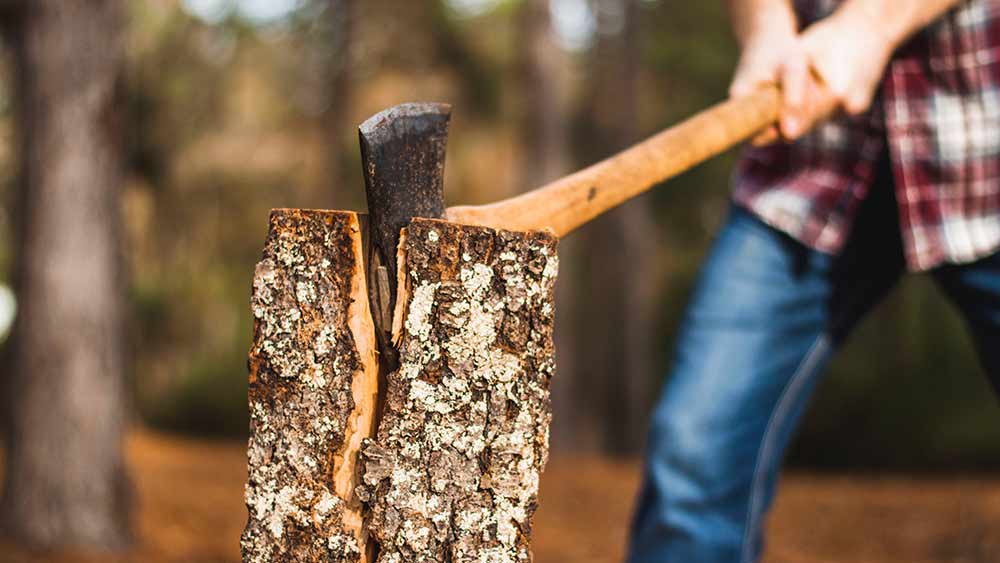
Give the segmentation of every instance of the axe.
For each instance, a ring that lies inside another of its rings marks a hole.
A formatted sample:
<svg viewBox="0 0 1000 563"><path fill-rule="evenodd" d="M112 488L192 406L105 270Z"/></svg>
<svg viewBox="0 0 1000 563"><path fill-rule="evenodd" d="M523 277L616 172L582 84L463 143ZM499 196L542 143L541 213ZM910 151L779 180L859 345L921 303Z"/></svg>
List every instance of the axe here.
<svg viewBox="0 0 1000 563"><path fill-rule="evenodd" d="M415 562L420 561L531 561L529 541L539 479L548 454L549 382L555 371L552 333L557 239L607 210L753 135L778 119L779 92L769 87L750 97L726 101L597 164L525 194L489 205L444 208L443 171L450 107L442 104L403 104L376 114L359 127L368 206L368 217L348 211L273 209L264 252L255 272L251 300L255 331L249 359L250 438L248 445L247 523L241 541L244 563L267 561Z"/></svg>
<svg viewBox="0 0 1000 563"><path fill-rule="evenodd" d="M549 409L547 384L555 369L552 341L556 237L561 237L608 210L744 140L776 121L780 106L779 89L770 86L746 98L728 100L601 162L524 194L488 205L445 208L443 194L444 155L451 107L440 104L403 104L374 115L359 127L368 209L368 289L379 353L375 445L361 453L369 514L367 530L387 552L378 561L441 560L530 560L528 540L539 476L547 453ZM446 526L427 525L417 506L425 506L430 497L440 506L475 506L473 513L485 513L501 522L514 513L512 524L524 533L505 534L462 524L476 519L455 515ZM497 412L489 409L485 451L466 448L462 438L434 446L439 427L475 430L478 426L476 394L454 393L454 389L480 389L489 397L501 396ZM497 358L515 359L520 368L513 384L503 374ZM440 533L414 543L407 529L426 529ZM428 474L431 489L415 486L407 475ZM524 443L524 435L534 435L533 447L510 450L510 443ZM419 453L406 453L420 443Z"/></svg>
<svg viewBox="0 0 1000 563"><path fill-rule="evenodd" d="M443 182L444 157L450 106L443 104L403 104L374 115L359 127L370 225L369 291L381 342L389 331L389 318L395 304L396 272L395 256L400 232L414 217L444 219L456 223L516 231L549 230L560 238L601 214L751 137L778 119L781 93L776 86L767 86L749 96L720 103L617 154L577 172L517 196L487 205L444 207ZM394 355L386 346L382 357Z"/></svg>

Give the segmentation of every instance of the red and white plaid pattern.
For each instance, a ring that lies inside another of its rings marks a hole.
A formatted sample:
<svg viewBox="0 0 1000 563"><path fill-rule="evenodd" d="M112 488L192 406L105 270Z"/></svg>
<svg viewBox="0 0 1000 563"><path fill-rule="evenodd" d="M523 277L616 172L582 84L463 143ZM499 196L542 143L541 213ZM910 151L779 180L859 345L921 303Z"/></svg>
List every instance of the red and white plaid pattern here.
<svg viewBox="0 0 1000 563"><path fill-rule="evenodd" d="M820 127L796 143L746 149L734 177L734 199L772 225L819 251L837 253L845 241L858 205L871 188L877 160L887 151L892 164L906 259L911 270L925 270L946 263L967 263L1000 250L1000 0L966 0L912 39L896 53L887 70L877 101L866 115L853 118L841 117ZM836 0L799 0L795 3L802 22L812 22L833 10Z"/></svg>

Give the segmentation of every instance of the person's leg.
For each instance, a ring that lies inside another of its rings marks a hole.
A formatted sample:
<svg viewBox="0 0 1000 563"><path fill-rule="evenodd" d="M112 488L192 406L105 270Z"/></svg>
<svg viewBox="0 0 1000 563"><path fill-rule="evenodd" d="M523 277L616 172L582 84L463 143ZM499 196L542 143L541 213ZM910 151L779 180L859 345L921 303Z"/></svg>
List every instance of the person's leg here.
<svg viewBox="0 0 1000 563"><path fill-rule="evenodd" d="M645 480L630 540L629 563L697 562L702 563L742 563L756 560L760 551L762 518L772 498L781 457L820 373L833 349L859 317L891 287L902 272L902 259L891 196L869 198L859 215L850 243L838 259L811 250L764 224L746 211L735 208L711 250L682 325L673 366L653 419L647 449Z"/></svg>
<svg viewBox="0 0 1000 563"><path fill-rule="evenodd" d="M970 264L947 266L934 271L933 275L938 284L955 303L963 315L971 331L982 364L999 398L1000 398L1000 252Z"/></svg>

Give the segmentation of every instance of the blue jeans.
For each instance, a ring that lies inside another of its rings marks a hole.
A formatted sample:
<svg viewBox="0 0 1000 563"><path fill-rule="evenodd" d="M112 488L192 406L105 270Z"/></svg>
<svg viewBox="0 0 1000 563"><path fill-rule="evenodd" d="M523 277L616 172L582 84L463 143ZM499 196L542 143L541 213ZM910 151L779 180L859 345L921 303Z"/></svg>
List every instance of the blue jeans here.
<svg viewBox="0 0 1000 563"><path fill-rule="evenodd" d="M783 454L812 392L831 355L862 316L876 304L905 272L894 198L889 183L879 183L863 203L843 252L836 257L813 251L767 225L743 209L734 206L707 259L682 324L672 369L652 419L643 486L630 541L629 563L751 563L761 554L763 518L771 503ZM1000 374L1000 254L973 263L936 269L931 274L962 312L972 330L983 363L996 389Z"/></svg>

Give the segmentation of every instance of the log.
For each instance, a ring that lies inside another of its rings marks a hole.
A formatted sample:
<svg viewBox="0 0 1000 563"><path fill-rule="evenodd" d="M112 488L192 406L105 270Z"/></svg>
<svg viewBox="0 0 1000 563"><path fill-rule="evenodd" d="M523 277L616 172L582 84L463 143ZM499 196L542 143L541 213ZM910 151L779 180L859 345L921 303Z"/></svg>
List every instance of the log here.
<svg viewBox="0 0 1000 563"><path fill-rule="evenodd" d="M262 259L255 269L251 302L254 320L254 336L249 358L250 437L248 447L249 474L245 497L249 516L240 544L244 563L264 563L280 561L354 563L367 560L368 535L363 525L362 506L354 491L359 484L358 455L362 440L373 435L377 384L376 343L368 302L359 217L351 212L296 210L273 210Z"/></svg>
<svg viewBox="0 0 1000 563"><path fill-rule="evenodd" d="M540 474L547 459L550 415L549 382L554 371L553 326L554 283L557 269L556 238L548 232L512 232L415 218L402 235L397 258L399 269L393 337L399 348L399 368L388 376L377 439L366 441L362 451L364 474L359 494L372 511L366 527L378 546L379 563L446 561L454 563L531 561L529 542Z"/></svg>
<svg viewBox="0 0 1000 563"><path fill-rule="evenodd" d="M510 232L417 218L402 233L396 258L398 283L391 337L399 352L400 367L387 376L382 413L376 413L379 392L375 329L369 307L360 221L354 212L274 210L263 256L255 271L252 298L254 336L250 354L249 402L251 414L246 501L249 517L241 542L244 563L277 561L357 563L376 560L385 563L448 561L453 563L530 561L529 543L540 475L547 458L550 419L549 382L554 372L553 325L554 282L558 265L555 236L546 232ZM378 414L382 417L376 437L374 426Z"/></svg>

